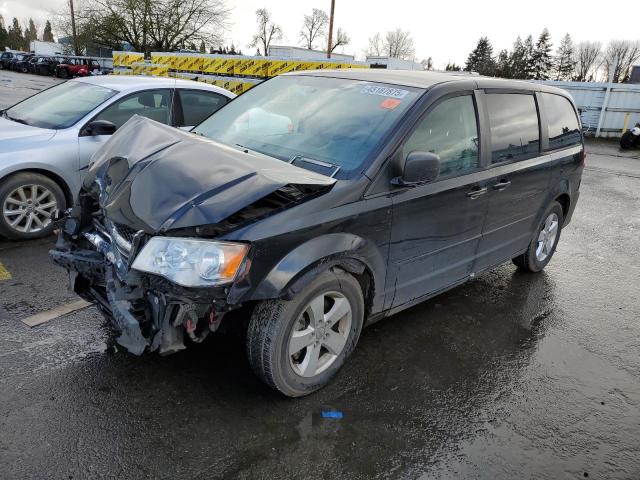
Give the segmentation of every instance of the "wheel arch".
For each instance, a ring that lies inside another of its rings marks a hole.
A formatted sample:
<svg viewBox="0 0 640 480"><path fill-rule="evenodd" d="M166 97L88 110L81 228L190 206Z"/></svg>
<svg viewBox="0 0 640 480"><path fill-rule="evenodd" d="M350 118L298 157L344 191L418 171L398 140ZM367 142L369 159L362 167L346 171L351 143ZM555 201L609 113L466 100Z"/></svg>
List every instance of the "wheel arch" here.
<svg viewBox="0 0 640 480"><path fill-rule="evenodd" d="M556 200L562 206L563 214L563 218L566 218L570 209L571 203L571 199L569 194L565 192L555 198L555 202Z"/></svg>
<svg viewBox="0 0 640 480"><path fill-rule="evenodd" d="M382 254L375 245L363 238L349 233L333 233L314 238L298 246L281 259L259 283L248 298L238 298L239 301L252 300L264 300L278 298L287 300L306 287L321 272L332 269L341 269L353 275L360 283L365 301L365 314L381 309L383 301L383 291L385 271L385 264Z"/></svg>
<svg viewBox="0 0 640 480"><path fill-rule="evenodd" d="M32 173L39 174L48 178L56 183L62 190L68 207L73 204L73 195L68 184L63 177L50 170L35 167L33 168L26 168L13 171L2 178L2 182L12 177L24 173Z"/></svg>
<svg viewBox="0 0 640 480"><path fill-rule="evenodd" d="M542 204L534 221L537 222L544 213L551 202L557 201L562 207L565 218L570 209L572 200L571 197L571 191L569 181L567 178L562 178L553 185L547 196L547 201Z"/></svg>

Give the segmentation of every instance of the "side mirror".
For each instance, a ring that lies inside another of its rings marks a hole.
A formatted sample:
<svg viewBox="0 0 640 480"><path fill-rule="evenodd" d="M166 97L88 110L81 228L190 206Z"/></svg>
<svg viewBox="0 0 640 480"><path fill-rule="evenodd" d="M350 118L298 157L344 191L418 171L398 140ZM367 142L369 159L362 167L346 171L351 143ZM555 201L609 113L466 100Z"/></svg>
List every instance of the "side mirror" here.
<svg viewBox="0 0 640 480"><path fill-rule="evenodd" d="M392 179L392 184L401 187L413 187L430 182L438 177L440 170L440 158L437 154L430 152L411 152L406 157L402 171L402 175Z"/></svg>
<svg viewBox="0 0 640 480"><path fill-rule="evenodd" d="M81 136L90 136L111 135L116 132L117 128L115 124L106 120L96 120L87 124L81 132Z"/></svg>

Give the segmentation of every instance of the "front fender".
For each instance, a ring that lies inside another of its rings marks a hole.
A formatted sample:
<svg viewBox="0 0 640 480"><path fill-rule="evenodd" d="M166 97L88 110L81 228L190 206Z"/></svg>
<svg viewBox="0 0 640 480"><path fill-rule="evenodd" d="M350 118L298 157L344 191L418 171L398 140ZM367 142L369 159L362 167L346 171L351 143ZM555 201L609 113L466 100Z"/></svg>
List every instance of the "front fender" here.
<svg viewBox="0 0 640 480"><path fill-rule="evenodd" d="M372 311L377 311L382 304L384 293L385 263L383 256L378 247L370 241L356 235L348 233L331 233L314 238L295 248L279 261L260 283L247 300L261 300L277 298L288 298L300 290L320 272L333 266L339 265L346 270L356 273L361 273L366 269L372 276L374 291Z"/></svg>

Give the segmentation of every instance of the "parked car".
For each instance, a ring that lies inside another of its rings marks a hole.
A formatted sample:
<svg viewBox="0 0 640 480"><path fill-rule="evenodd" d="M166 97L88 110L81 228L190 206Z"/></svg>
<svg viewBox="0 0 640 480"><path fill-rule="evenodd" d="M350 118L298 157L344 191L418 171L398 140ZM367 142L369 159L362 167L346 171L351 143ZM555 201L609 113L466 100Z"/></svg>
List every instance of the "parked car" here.
<svg viewBox="0 0 640 480"><path fill-rule="evenodd" d="M79 189L81 178L93 153L120 127L133 115L141 115L165 124L187 129L199 123L235 96L229 91L199 82L166 78L110 76L101 76L71 80L43 91L1 112L0 121L0 217L0 234L11 239L28 239L49 235L53 228L51 217L56 210L64 210Z"/></svg>
<svg viewBox="0 0 640 480"><path fill-rule="evenodd" d="M15 71L26 73L29 71L28 62L34 55L30 53L18 53L13 57L9 63L9 69Z"/></svg>
<svg viewBox="0 0 640 480"><path fill-rule="evenodd" d="M66 62L58 64L55 68L55 76L65 79L68 78L87 76L101 71L100 65L95 59L79 58L70 58Z"/></svg>
<svg viewBox="0 0 640 480"><path fill-rule="evenodd" d="M34 73L35 71L35 66L41 57L34 55L24 62L25 65L17 69L23 73Z"/></svg>
<svg viewBox="0 0 640 480"><path fill-rule="evenodd" d="M26 53L14 50L7 50L0 53L0 70L5 69L10 69L10 64L14 57L18 54L22 54Z"/></svg>
<svg viewBox="0 0 640 480"><path fill-rule="evenodd" d="M194 128L196 136L138 117L131 119L94 158L77 201L63 223L53 260L69 271L72 290L97 305L119 332L117 341L134 354L155 350L165 355L186 348L183 339L199 343L211 332L250 317L246 341L249 361L258 377L287 396L303 396L326 385L353 351L363 326L423 301L510 259L523 271L540 272L552 258L562 230L569 222L577 202L584 161L584 147L574 103L565 91L543 85L456 74L378 70L301 72L284 75L254 87Z"/></svg>
<svg viewBox="0 0 640 480"><path fill-rule="evenodd" d="M55 72L55 67L62 62L66 60L61 57L56 57L42 56L37 58L36 62L32 63L32 73L40 75L53 75Z"/></svg>

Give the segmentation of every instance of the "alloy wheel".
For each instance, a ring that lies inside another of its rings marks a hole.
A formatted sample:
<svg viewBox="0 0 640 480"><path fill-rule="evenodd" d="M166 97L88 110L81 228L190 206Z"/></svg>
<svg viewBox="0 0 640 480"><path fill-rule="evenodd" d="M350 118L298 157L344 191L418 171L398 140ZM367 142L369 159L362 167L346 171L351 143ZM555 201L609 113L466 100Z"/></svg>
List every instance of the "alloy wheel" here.
<svg viewBox="0 0 640 480"><path fill-rule="evenodd" d="M289 358L291 366L295 373L303 377L312 377L321 373L332 365L345 348L350 333L352 321L352 308L347 298L341 293L333 291L321 294L312 300L305 308L295 323L289 342Z"/></svg>
<svg viewBox="0 0 640 480"><path fill-rule="evenodd" d="M55 196L52 191L41 185L34 184L20 185L6 197L3 203L3 216L6 223L9 227L20 233L33 233L41 231L49 225L58 206Z"/></svg>
<svg viewBox="0 0 640 480"><path fill-rule="evenodd" d="M539 234L536 249L536 259L540 262L544 262L552 252L558 234L559 224L559 219L557 213L551 213L546 219Z"/></svg>

